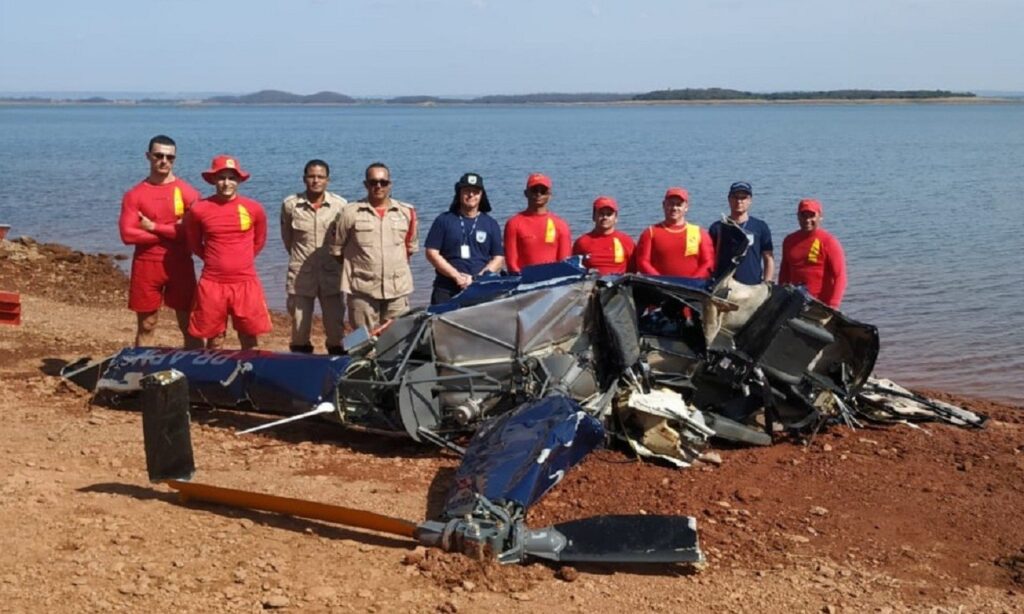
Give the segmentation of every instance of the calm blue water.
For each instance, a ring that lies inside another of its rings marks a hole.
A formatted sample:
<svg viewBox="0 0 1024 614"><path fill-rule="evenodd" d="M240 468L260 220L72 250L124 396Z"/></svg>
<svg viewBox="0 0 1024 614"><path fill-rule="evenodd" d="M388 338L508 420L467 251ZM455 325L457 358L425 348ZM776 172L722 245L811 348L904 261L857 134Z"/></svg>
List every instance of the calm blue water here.
<svg viewBox="0 0 1024 614"><path fill-rule="evenodd" d="M65 243L81 250L130 253L119 241L115 225L122 192L146 175L145 146L151 135L166 132L179 142L177 173L208 194L199 174L214 154L231 152L254 175L241 192L263 202L271 219L270 243L258 262L272 308L283 308L285 257L276 228L277 210L284 195L302 188L301 169L307 159L318 156L332 163L332 189L351 200L362 196L361 173L369 161L382 160L391 166L395 197L415 203L426 225L449 204L454 183L465 170L482 173L500 222L523 206L522 187L528 172L543 171L554 177L553 208L568 220L576 235L590 228L589 203L602 192L617 197L622 208L621 227L634 235L661 216L659 201L667 185L682 184L691 191L691 220L706 226L728 210L725 194L730 181L747 178L755 187L753 212L772 226L778 249L785 234L796 228L794 209L799 198L814 195L825 203L827 227L841 239L849 258L850 286L843 311L880 327L883 344L877 372L906 383L1024 402L1024 315L1024 228L1018 196L1024 186L1024 105L721 106L388 108L384 107L256 108L0 107L0 222L12 224L12 234ZM432 274L422 255L415 260L419 302L426 302Z"/></svg>

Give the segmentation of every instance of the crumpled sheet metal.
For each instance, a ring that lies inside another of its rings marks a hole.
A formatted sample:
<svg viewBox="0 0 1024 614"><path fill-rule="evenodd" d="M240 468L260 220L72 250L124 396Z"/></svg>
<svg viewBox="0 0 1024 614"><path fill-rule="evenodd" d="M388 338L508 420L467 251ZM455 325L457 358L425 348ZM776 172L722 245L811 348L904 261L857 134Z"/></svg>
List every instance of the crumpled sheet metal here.
<svg viewBox="0 0 1024 614"><path fill-rule="evenodd" d="M655 389L648 393L634 389L616 408L616 414L624 428L618 434L638 456L663 460L678 467L687 467L697 460L708 445L709 438L714 435L714 431L706 425L703 414L698 410L691 408L678 393L665 389Z"/></svg>
<svg viewBox="0 0 1024 614"><path fill-rule="evenodd" d="M531 506L560 481L567 472L603 441L605 433L600 423L582 410L577 402L565 396L556 395L536 401L524 403L510 412L483 424L471 440L455 476L455 482L445 506L445 515L452 519L471 512L476 508L477 494L496 504L515 504L525 509Z"/></svg>
<svg viewBox="0 0 1024 614"><path fill-rule="evenodd" d="M431 325L435 354L439 361L455 365L469 365L508 361L519 355L528 355L581 335L585 320L584 316L594 285L594 280L585 278L574 283L534 291L519 293L483 304L466 307L431 317Z"/></svg>
<svg viewBox="0 0 1024 614"><path fill-rule="evenodd" d="M921 421L943 421L956 426L981 428L989 417L954 405L919 395L887 379L870 378L864 388L857 396L857 404L861 410L861 414L870 419L882 417L887 421L903 419L910 422Z"/></svg>

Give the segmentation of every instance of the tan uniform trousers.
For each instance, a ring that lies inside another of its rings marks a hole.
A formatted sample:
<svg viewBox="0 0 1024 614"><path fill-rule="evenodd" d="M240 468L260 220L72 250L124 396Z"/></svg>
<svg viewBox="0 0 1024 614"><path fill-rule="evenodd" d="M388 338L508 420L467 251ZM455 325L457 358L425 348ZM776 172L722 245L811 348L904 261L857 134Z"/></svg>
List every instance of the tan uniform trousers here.
<svg viewBox="0 0 1024 614"><path fill-rule="evenodd" d="M409 295L388 299L377 299L366 295L355 293L347 293L348 323L352 330L364 325L371 332L387 320L393 319L409 311Z"/></svg>
<svg viewBox="0 0 1024 614"><path fill-rule="evenodd" d="M314 313L314 304L318 297L289 295L287 301L287 308L292 321L290 345L295 346L309 346ZM332 295L319 297L326 337L326 344L328 348L341 345L343 318L343 305L341 293Z"/></svg>

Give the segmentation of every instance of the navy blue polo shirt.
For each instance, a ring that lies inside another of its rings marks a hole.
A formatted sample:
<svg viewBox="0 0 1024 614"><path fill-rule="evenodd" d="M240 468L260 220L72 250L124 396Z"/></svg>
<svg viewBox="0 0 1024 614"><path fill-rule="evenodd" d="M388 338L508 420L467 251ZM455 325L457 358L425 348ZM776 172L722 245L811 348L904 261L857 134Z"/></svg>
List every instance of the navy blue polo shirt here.
<svg viewBox="0 0 1024 614"><path fill-rule="evenodd" d="M751 216L739 226L753 239L750 247L737 267L734 277L739 282L750 285L758 284L763 281L763 252L773 252L773 244L770 230L767 224L760 219ZM738 236L735 240L730 239L728 233L722 235L719 231L722 225L721 221L716 221L709 227L709 233L715 246L716 254L716 277L728 266L730 257L740 248Z"/></svg>
<svg viewBox="0 0 1024 614"><path fill-rule="evenodd" d="M425 249L436 249L454 268L460 272L476 276L493 257L504 255L502 239L502 231L500 225L486 213L481 213L475 218L464 218L459 214L448 211L442 214L435 219L426 238ZM435 278L434 287L457 290L458 286L453 280L438 273ZM461 245L469 245L469 258L461 257Z"/></svg>

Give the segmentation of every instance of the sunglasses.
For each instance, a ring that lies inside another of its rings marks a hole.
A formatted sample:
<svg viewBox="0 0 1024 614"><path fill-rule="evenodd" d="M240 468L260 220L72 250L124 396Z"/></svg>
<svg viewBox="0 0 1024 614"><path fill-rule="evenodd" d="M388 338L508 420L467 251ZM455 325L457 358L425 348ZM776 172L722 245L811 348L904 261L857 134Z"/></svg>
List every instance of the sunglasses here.
<svg viewBox="0 0 1024 614"><path fill-rule="evenodd" d="M388 179L368 179L364 182L367 187L388 187L392 182Z"/></svg>
<svg viewBox="0 0 1024 614"><path fill-rule="evenodd" d="M170 162L174 162L176 158L176 154L169 154L157 152L151 152L150 155L153 158L157 160L166 160Z"/></svg>
<svg viewBox="0 0 1024 614"><path fill-rule="evenodd" d="M550 191L547 187L540 185L529 188L528 192L536 194L546 194Z"/></svg>

